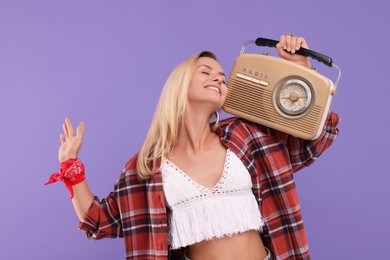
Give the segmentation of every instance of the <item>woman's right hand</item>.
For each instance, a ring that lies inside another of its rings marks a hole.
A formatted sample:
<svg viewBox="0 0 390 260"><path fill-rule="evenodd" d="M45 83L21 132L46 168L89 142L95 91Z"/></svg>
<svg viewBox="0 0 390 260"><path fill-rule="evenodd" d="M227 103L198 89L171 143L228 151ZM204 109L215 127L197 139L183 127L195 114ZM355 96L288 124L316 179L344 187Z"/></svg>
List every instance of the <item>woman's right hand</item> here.
<svg viewBox="0 0 390 260"><path fill-rule="evenodd" d="M76 130L76 134L75 136L74 129L69 118L66 118L64 123L63 126L62 124L64 133L60 135L60 139L61 145L58 152L59 160L61 163L70 159L77 158L79 152L81 148L84 131L84 124L82 121L79 125Z"/></svg>

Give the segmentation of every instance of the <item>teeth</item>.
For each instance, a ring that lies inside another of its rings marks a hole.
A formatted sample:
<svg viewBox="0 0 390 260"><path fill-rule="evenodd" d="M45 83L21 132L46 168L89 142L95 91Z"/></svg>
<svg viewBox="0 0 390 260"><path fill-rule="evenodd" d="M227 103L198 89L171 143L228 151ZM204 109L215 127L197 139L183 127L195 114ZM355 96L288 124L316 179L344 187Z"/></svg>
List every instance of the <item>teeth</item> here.
<svg viewBox="0 0 390 260"><path fill-rule="evenodd" d="M207 86L207 88L218 92L219 94L219 91L220 93L219 88L211 86Z"/></svg>

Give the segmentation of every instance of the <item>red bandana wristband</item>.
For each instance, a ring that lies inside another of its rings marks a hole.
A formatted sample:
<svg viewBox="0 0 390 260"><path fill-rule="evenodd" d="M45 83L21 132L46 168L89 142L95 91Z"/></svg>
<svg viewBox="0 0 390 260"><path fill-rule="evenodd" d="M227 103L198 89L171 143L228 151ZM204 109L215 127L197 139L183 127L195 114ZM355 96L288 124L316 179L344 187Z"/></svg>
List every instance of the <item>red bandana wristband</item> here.
<svg viewBox="0 0 390 260"><path fill-rule="evenodd" d="M63 182L70 193L70 198L72 199L74 195L74 191L72 187L72 186L77 184L85 180L85 176L84 167L83 163L77 158L73 159L70 159L60 164L60 169L61 167L60 173L55 173L50 176L49 181L44 185L46 185L57 182L57 181L61 181Z"/></svg>

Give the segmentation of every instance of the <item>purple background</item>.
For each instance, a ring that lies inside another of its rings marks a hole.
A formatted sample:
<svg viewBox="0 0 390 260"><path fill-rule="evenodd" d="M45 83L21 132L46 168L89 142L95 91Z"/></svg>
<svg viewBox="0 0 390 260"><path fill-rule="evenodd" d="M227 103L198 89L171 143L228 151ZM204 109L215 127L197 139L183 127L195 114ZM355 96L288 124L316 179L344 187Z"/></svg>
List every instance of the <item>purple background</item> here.
<svg viewBox="0 0 390 260"><path fill-rule="evenodd" d="M229 72L243 42L260 36L278 39L279 34L305 35L311 49L327 54L342 68L343 75L331 108L342 116L340 138L315 164L296 175L298 190L313 259L383 259L388 255L390 210L389 195L389 103L390 93L388 81L389 41L389 4L384 1L204 1L88 1L84 0L60 1L39 0L35 1L0 0L0 162L1 170L0 193L0 259L124 259L123 239L108 239L100 241L89 241L77 228L77 220L66 189L60 184L45 187L44 184L51 173L58 170L57 152L63 119L69 115L74 123L84 120L86 124L85 140L80 156L86 164L88 181L93 193L103 198L111 191L123 165L139 148L144 139L163 84L174 66L191 55L205 49L215 52L226 72ZM320 72L334 80L337 71L318 64ZM268 48L253 48L249 52L274 51Z"/></svg>

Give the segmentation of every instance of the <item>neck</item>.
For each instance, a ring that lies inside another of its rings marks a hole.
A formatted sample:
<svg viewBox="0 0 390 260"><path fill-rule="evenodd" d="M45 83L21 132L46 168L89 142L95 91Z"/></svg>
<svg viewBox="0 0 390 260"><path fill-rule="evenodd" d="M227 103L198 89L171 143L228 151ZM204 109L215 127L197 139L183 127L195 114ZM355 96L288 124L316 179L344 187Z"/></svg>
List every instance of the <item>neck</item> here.
<svg viewBox="0 0 390 260"><path fill-rule="evenodd" d="M210 116L207 112L203 113L194 113L188 110L187 109L183 117L183 122L180 129L178 141L176 145L174 150L182 152L191 153L196 153L202 150L207 149L212 141L216 140L217 135L211 131L210 124Z"/></svg>

